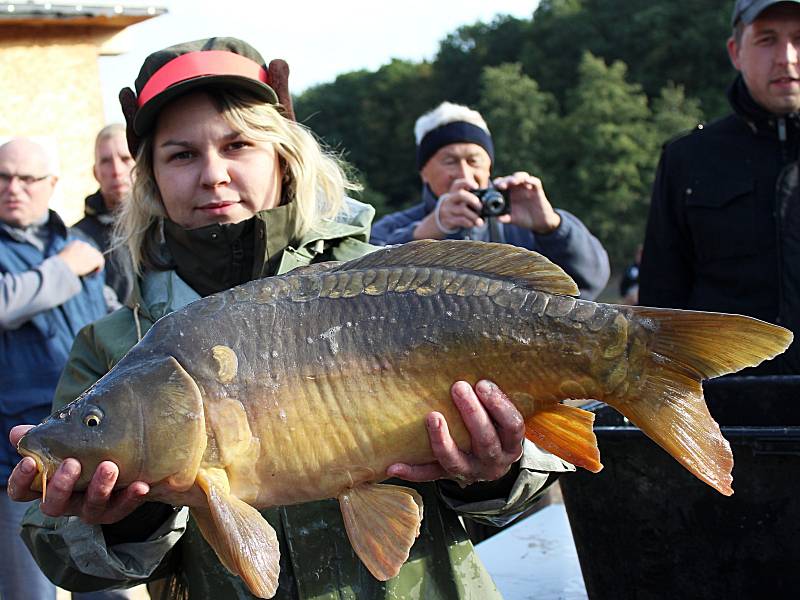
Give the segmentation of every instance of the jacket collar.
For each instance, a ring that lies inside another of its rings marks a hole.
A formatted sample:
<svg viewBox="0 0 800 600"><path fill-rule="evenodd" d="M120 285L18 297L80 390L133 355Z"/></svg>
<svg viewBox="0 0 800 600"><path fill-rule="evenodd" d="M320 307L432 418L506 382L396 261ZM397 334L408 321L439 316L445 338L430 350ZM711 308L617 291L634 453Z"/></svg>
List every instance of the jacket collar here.
<svg viewBox="0 0 800 600"><path fill-rule="evenodd" d="M746 121L750 128L755 132L768 132L773 134L780 135L779 126L780 116L770 112L764 108L754 100L747 87L740 73L728 88L727 93L728 100L736 114ZM784 126L793 131L793 135L800 132L800 115L797 111L784 116Z"/></svg>
<svg viewBox="0 0 800 600"><path fill-rule="evenodd" d="M96 192L86 197L85 200L84 214L87 216L97 216L110 213L106 206L100 188Z"/></svg>
<svg viewBox="0 0 800 600"><path fill-rule="evenodd" d="M48 210L46 214L38 221L24 228L15 227L6 223L0 222L0 231L2 231L16 242L29 244L41 251L46 247L52 235L55 234L64 238L67 236L67 228L60 216L54 210Z"/></svg>
<svg viewBox="0 0 800 600"><path fill-rule="evenodd" d="M425 212L428 213L433 211L438 201L438 197L434 194L428 185L424 183L422 191L422 200L424 204Z"/></svg>
<svg viewBox="0 0 800 600"><path fill-rule="evenodd" d="M273 274L282 274L297 264L307 264L321 251L326 241L349 238L368 244L371 220L374 214L374 207L346 197L342 210L333 218L320 220L299 239L280 249L282 256ZM147 272L143 278L134 281L134 288L126 304L152 322L200 297L198 293L173 270ZM289 222L291 203L280 207L259 213L254 217L257 232L263 229L265 235L276 241L279 236L275 233ZM267 246L274 252L272 244L266 243L261 257L267 259ZM270 260L262 260L260 264L266 267ZM304 255L301 261L296 260L298 254ZM257 245L259 236L256 232Z"/></svg>
<svg viewBox="0 0 800 600"><path fill-rule="evenodd" d="M111 211L107 207L99 188L96 192L86 197L85 202L84 213L86 217L90 217L95 219L104 225L109 226L113 224L114 217Z"/></svg>

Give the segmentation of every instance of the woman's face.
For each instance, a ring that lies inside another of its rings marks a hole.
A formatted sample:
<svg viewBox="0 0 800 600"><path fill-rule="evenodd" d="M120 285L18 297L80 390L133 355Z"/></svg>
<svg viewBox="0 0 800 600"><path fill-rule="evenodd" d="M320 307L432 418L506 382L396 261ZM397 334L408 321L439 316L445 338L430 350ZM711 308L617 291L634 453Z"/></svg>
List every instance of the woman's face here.
<svg viewBox="0 0 800 600"><path fill-rule="evenodd" d="M154 136L153 163L155 179L168 216L175 223L187 229L194 229L212 224L235 223L248 219L258 212L278 205L281 197L281 176L277 154L272 143L253 141L231 128L205 93L197 92L178 98L163 108L158 118Z"/></svg>

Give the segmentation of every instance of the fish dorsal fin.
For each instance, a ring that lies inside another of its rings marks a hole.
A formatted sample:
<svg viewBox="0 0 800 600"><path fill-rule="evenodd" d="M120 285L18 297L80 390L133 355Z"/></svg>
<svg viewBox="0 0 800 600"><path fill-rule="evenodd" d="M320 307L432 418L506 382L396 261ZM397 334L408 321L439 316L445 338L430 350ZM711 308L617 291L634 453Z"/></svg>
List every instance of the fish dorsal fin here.
<svg viewBox="0 0 800 600"><path fill-rule="evenodd" d="M359 258L342 264L338 267L338 271L399 267L422 267L461 270L487 276L520 281L538 290L554 294L576 296L579 292L576 284L562 269L540 254L526 249L510 245L468 240L418 240L401 245L385 247Z"/></svg>
<svg viewBox="0 0 800 600"><path fill-rule="evenodd" d="M220 469L202 469L198 472L197 483L207 496L209 511L192 508L191 511L204 537L227 569L242 579L253 594L260 598L273 598L278 588L280 552L276 532L257 510L230 493L227 475Z"/></svg>
<svg viewBox="0 0 800 600"><path fill-rule="evenodd" d="M342 493L338 498L348 537L354 550L371 574L380 581L385 581L397 575L402 566L408 558L411 547L419 534L423 507L421 496L413 489L394 485L363 483Z"/></svg>

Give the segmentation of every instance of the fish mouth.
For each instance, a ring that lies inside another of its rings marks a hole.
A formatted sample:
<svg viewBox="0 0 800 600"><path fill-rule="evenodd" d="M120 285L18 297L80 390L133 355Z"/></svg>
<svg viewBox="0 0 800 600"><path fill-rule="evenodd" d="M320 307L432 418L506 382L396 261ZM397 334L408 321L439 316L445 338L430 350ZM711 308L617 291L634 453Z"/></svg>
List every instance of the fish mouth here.
<svg viewBox="0 0 800 600"><path fill-rule="evenodd" d="M47 480L53 475L62 461L50 456L43 457L38 453L22 448L18 447L18 453L24 457L30 457L35 461L37 473L30 487L31 491L38 491L42 492L42 501L46 501Z"/></svg>

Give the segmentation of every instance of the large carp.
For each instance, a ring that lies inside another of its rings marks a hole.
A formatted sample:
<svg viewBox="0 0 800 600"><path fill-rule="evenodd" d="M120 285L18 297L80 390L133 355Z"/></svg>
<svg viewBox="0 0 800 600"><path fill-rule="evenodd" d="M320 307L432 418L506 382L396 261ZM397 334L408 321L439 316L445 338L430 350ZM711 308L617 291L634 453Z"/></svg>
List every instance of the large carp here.
<svg viewBox="0 0 800 600"><path fill-rule="evenodd" d="M433 460L424 421L430 410L443 412L461 449L468 449L470 439L448 392L454 380L493 379L526 417L526 437L551 452L592 472L601 469L591 413L561 402L567 399L598 399L616 408L700 479L727 495L731 494L732 453L703 400L701 380L757 364L785 350L793 335L783 328L743 316L600 304L576 299L576 284L559 268L536 253L509 246L465 241L421 241L380 250L348 263L318 265L250 283L197 301L159 320L138 345L88 391L23 436L18 452L34 458L44 483L66 456L82 462L82 487L102 460L112 460L120 467L120 486L136 480L167 483L182 491L197 483L207 496L208 510L191 509L206 539L229 570L241 576L256 596L271 597L277 588L279 555L275 532L255 509L338 497L352 547L375 577L384 580L394 576L407 558L422 519L421 499L413 489L380 484L392 462L423 463Z"/></svg>

